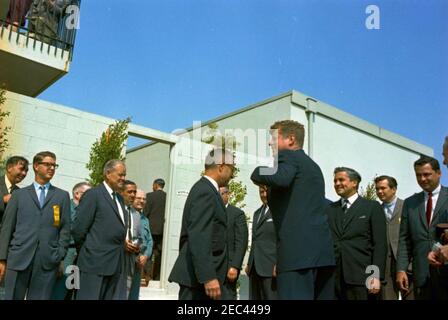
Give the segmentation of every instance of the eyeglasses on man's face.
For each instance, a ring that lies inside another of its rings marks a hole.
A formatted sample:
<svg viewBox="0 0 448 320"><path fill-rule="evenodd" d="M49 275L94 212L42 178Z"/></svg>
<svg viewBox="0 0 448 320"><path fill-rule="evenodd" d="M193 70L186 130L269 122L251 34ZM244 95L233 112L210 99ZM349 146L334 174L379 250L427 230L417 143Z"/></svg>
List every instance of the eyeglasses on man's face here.
<svg viewBox="0 0 448 320"><path fill-rule="evenodd" d="M57 169L58 169L59 165L55 163L44 162L40 162L37 164L45 166L48 169L52 168Z"/></svg>

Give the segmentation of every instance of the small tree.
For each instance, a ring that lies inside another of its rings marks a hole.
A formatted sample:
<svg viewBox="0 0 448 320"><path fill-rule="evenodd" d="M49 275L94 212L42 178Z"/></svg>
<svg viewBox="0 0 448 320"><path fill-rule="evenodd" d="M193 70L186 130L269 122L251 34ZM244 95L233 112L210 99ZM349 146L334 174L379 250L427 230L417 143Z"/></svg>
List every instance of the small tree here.
<svg viewBox="0 0 448 320"><path fill-rule="evenodd" d="M374 180L370 182L369 182L365 190L361 186L360 190L359 195L363 197L364 198L371 200L377 200L376 190Z"/></svg>
<svg viewBox="0 0 448 320"><path fill-rule="evenodd" d="M5 119L9 116L10 112L4 111L3 106L6 100L5 93L7 92L3 89L0 89L0 174L3 174L5 169L5 159L3 159L4 155L4 153L8 147L9 143L7 138L7 134L8 134L11 128L10 127L5 125Z"/></svg>
<svg viewBox="0 0 448 320"><path fill-rule="evenodd" d="M216 146L218 148L224 148L232 151L235 156L235 151L238 144L235 137L228 134L225 137L221 134L218 128L218 124L214 123L210 123L207 127L207 131L202 138L202 142ZM240 181L235 180L239 172L239 168L235 167L234 175L228 186L230 194L229 203L241 209L245 207L244 200L247 193L247 187Z"/></svg>
<svg viewBox="0 0 448 320"><path fill-rule="evenodd" d="M109 126L107 130L103 132L101 136L92 146L90 153L90 159L86 166L90 171L88 182L94 186L100 184L103 180L103 168L107 161L114 159L124 160L123 152L122 152L126 141L128 137L127 129L131 119L128 118L124 120L119 120Z"/></svg>

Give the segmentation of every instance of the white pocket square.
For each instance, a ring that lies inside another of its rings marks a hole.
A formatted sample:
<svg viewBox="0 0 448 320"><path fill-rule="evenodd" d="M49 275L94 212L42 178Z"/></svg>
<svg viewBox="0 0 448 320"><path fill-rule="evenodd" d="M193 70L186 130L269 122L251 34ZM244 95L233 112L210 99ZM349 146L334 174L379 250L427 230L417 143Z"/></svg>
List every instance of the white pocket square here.
<svg viewBox="0 0 448 320"><path fill-rule="evenodd" d="M269 219L267 219L266 222L272 222L274 220L271 218Z"/></svg>
<svg viewBox="0 0 448 320"><path fill-rule="evenodd" d="M364 215L365 216L360 216L359 219L363 219L367 217Z"/></svg>

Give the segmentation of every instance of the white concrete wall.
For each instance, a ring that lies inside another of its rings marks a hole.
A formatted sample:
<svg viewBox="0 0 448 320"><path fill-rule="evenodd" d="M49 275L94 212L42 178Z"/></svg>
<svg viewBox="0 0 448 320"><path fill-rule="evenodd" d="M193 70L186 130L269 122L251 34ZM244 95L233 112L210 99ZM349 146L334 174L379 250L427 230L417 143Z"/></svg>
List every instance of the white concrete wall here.
<svg viewBox="0 0 448 320"><path fill-rule="evenodd" d="M333 188L333 171L335 167L341 166L350 167L358 171L362 177L361 187L365 188L369 182L373 180L375 176L386 174L396 178L398 182L398 197L405 198L420 190L416 182L413 166L413 162L419 157L419 153L402 148L364 132L352 128L347 125L317 114L315 123L314 140L314 159L320 166L324 175L326 184L326 194L329 199L336 200L338 197Z"/></svg>
<svg viewBox="0 0 448 320"><path fill-rule="evenodd" d="M170 163L169 161L170 145L161 143L156 143L149 146L126 154L127 175L127 179L134 181L137 185L139 189L143 189L147 192L152 192L152 184L155 179L160 178L164 179L166 184L164 189L167 190L170 178Z"/></svg>
<svg viewBox="0 0 448 320"><path fill-rule="evenodd" d="M12 128L8 136L10 146L6 152L6 156L19 155L25 156L31 162L34 155L41 151L53 151L57 157L57 162L60 166L51 182L56 186L71 192L73 185L88 178L88 170L84 167L89 160L89 154L92 144L98 139L109 124L114 123L115 120L48 102L13 93L7 91L5 109L10 112L10 116L6 119L6 124ZM29 184L34 180L34 174L31 165L28 175L21 186Z"/></svg>

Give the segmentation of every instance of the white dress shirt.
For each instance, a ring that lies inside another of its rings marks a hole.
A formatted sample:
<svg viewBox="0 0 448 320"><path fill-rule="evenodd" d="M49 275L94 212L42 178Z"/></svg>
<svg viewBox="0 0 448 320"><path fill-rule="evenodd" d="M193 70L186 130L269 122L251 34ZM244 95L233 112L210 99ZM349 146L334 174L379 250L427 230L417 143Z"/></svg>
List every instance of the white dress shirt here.
<svg viewBox="0 0 448 320"><path fill-rule="evenodd" d="M117 205L120 217L122 220L123 224L125 224L124 215L121 204L120 203L118 200L118 196L117 198L116 196L115 201ZM105 181L103 183L113 201L114 199L113 194L114 192Z"/></svg>

